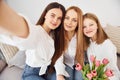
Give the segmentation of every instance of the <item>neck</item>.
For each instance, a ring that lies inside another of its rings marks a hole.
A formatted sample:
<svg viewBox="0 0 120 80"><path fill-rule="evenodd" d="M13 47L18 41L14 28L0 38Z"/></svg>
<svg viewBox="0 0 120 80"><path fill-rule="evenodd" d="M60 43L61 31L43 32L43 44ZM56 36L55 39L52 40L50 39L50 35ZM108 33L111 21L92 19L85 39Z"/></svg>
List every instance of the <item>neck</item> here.
<svg viewBox="0 0 120 80"><path fill-rule="evenodd" d="M96 41L97 37L95 34L91 39L92 41Z"/></svg>
<svg viewBox="0 0 120 80"><path fill-rule="evenodd" d="M50 27L49 29L47 25L43 24L42 26L48 34L49 34L51 30Z"/></svg>
<svg viewBox="0 0 120 80"><path fill-rule="evenodd" d="M75 31L70 31L72 32L66 32L69 42L75 34Z"/></svg>

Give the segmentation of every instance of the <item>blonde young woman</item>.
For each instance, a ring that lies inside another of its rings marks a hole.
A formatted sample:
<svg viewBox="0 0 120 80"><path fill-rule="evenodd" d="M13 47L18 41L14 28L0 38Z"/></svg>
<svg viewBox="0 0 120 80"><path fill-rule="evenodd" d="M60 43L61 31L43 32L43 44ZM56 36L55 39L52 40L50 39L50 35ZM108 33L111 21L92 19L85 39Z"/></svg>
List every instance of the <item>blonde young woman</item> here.
<svg viewBox="0 0 120 80"><path fill-rule="evenodd" d="M109 68L113 70L113 72L114 76L110 77L109 76L109 80L120 80L120 74L117 64L117 58L116 53L117 53L115 45L114 45L108 37L106 33L104 32L99 20L98 20L97 16L91 13L87 13L83 15L83 29L84 37L85 41L84 39L85 47L84 45L86 52L87 50L87 54L89 62L91 65L90 59L90 55L92 55L96 56L96 59L101 61L102 60L105 58L107 58L109 60L109 64L105 67L108 68Z"/></svg>
<svg viewBox="0 0 120 80"><path fill-rule="evenodd" d="M21 50L26 50L26 65L23 74L22 79L25 80L57 80L54 78L52 78L47 75L47 67L48 69L51 62L52 57L54 53L61 53L60 50L63 50L64 46L62 45L64 44L62 40L63 38L63 32L61 24L63 20L65 14L65 10L64 6L56 2L53 2L47 5L47 6L43 12L37 24L38 25L34 25L29 22L29 19L24 16L20 14L18 14L14 11L7 5L5 3L3 0L0 0L0 37L0 41L1 41L8 44L16 46ZM56 45L60 44L59 45L59 46Z"/></svg>
<svg viewBox="0 0 120 80"><path fill-rule="evenodd" d="M81 9L75 6L73 6L69 7L66 11L66 13L65 18L63 23L64 29L65 44L65 48L63 52L62 56L60 56L60 58L56 61L55 66L56 73L57 77L56 77L57 79L55 80L82 80L82 75L80 71L75 70L75 67L74 67L76 63L84 64L83 63L84 59L83 50L83 39L82 24L82 14L83 14ZM56 55L58 58L57 54Z"/></svg>

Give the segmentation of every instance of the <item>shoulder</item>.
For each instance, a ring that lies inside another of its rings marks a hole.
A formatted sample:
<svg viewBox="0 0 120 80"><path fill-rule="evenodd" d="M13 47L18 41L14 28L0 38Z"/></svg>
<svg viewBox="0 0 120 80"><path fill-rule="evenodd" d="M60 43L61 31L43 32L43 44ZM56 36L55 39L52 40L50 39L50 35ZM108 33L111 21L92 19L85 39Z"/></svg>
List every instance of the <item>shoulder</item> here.
<svg viewBox="0 0 120 80"><path fill-rule="evenodd" d="M103 45L107 47L108 48L116 48L116 47L110 39L106 39L103 43Z"/></svg>
<svg viewBox="0 0 120 80"><path fill-rule="evenodd" d="M110 45L114 45L110 39L106 39L103 43L103 44Z"/></svg>

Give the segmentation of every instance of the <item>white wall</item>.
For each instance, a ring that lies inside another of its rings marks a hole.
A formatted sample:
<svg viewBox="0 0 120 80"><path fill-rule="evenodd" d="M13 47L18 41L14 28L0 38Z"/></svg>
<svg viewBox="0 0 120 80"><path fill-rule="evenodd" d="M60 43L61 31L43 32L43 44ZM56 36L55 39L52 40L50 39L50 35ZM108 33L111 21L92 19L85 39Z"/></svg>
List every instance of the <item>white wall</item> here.
<svg viewBox="0 0 120 80"><path fill-rule="evenodd" d="M22 13L28 16L33 23L36 23L40 16L42 12L48 3L49 4L51 2L55 1L59 2L65 6L67 9L70 6L75 5L73 6L78 6L82 9L84 13L88 12L92 12L96 14L100 20L103 26L107 25L105 24L110 24L116 26L120 26L120 0L7 0L7 2L12 8L18 12Z"/></svg>

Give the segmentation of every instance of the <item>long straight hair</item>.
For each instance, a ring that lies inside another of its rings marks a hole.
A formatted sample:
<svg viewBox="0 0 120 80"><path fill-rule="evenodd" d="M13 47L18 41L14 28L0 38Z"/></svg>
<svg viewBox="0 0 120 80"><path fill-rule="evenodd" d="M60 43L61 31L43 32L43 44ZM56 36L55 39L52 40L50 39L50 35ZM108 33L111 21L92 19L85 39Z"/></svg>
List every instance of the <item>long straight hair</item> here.
<svg viewBox="0 0 120 80"><path fill-rule="evenodd" d="M53 2L49 4L48 5L43 12L41 16L36 25L41 25L42 26L43 25L45 20L45 16L48 11L52 9L57 8L61 9L62 13L62 16L61 23L56 29L51 31L52 35L53 33L54 39L55 52L52 58L51 64L51 68L50 68L52 71L53 65L54 65L56 60L57 60L57 56L58 58L62 53L62 52L64 49L64 35L62 23L65 15L65 7L61 4L60 4L57 2Z"/></svg>
<svg viewBox="0 0 120 80"><path fill-rule="evenodd" d="M72 6L70 7L66 10L66 14L69 10L74 10L77 13L77 16L78 16L78 20L77 20L77 26L75 30L76 36L77 39L76 40L78 41L76 42L76 54L75 54L75 61L76 61L82 65L84 64L84 50L83 50L83 32L82 31L83 22L82 21L83 19L82 19L83 13L81 9L75 6ZM65 32L64 32L64 37L65 37L65 39L68 38ZM65 46L67 46L68 44L67 40L65 40ZM65 30L64 31L65 31ZM65 48L66 48L66 47Z"/></svg>
<svg viewBox="0 0 120 80"><path fill-rule="evenodd" d="M62 51L64 50L64 30L62 25L65 14L65 7L61 4L60 4L57 2L53 2L49 4L48 5L43 12L41 16L36 25L41 25L42 26L43 25L45 20L45 16L48 11L52 9L57 8L61 9L62 13L62 16L61 23L56 29L51 31L52 35L53 33L54 38L54 42L55 50L54 54L52 58L50 70L51 72L53 69L53 67L58 57L62 55Z"/></svg>

